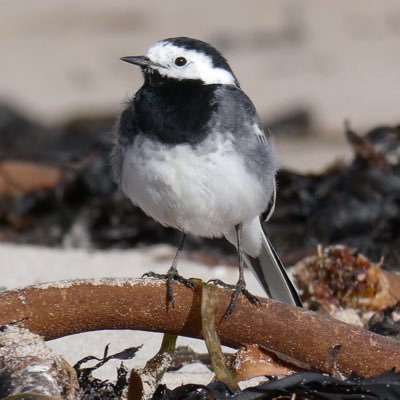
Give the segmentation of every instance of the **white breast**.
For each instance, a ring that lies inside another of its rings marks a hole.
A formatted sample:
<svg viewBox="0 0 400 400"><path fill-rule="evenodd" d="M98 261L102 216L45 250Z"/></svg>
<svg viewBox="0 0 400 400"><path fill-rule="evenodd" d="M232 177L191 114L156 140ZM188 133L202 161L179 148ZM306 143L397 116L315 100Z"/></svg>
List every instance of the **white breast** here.
<svg viewBox="0 0 400 400"><path fill-rule="evenodd" d="M152 142L142 135L138 135L131 147L126 153L123 164L122 188L126 195L147 214L164 225L171 226L193 235L208 237L220 236L231 231L237 224L252 220L266 208L273 188L263 188L254 176L250 175L240 155L235 152L231 141L219 135L203 142L200 150L187 145L168 146Z"/></svg>

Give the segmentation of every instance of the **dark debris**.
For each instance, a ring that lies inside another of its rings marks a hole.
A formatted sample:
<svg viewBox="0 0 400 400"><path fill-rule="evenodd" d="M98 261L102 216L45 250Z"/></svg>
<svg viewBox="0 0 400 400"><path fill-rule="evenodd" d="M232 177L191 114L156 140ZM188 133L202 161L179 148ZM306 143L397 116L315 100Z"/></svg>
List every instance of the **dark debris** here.
<svg viewBox="0 0 400 400"><path fill-rule="evenodd" d="M387 336L400 336L400 301L395 304L377 312L372 316L368 322L368 329L376 333Z"/></svg>
<svg viewBox="0 0 400 400"><path fill-rule="evenodd" d="M165 386L160 386L153 397L153 400L181 400L185 399L196 400L221 400L226 399L245 400L268 399L323 400L336 400L340 399L353 400L396 400L400 398L400 374L389 371L373 378L361 378L352 376L344 380L339 380L318 372L302 372L280 379L273 379L266 383L256 387L248 388L238 393L233 393L223 384L219 382L213 382L207 386L199 385L185 385L169 391Z"/></svg>
<svg viewBox="0 0 400 400"><path fill-rule="evenodd" d="M276 210L269 224L269 230L272 240L280 252L293 262L312 252L317 244L327 245L340 243L357 249L371 259L380 260L383 255L387 263L396 266L400 265L400 231L398 227L400 223L400 165L399 161L400 145L400 127L379 127L361 137L348 129L347 134L356 156L349 165L340 164L333 166L321 174L302 175L282 169L278 175L279 188Z"/></svg>
<svg viewBox="0 0 400 400"><path fill-rule="evenodd" d="M92 376L92 373L96 370L112 359L125 360L133 358L140 347L132 347L111 355L108 355L109 345L106 345L104 352L103 357L99 358L95 356L87 356L76 363L73 367L77 374L79 384L84 394L81 400L112 400L121 397L123 392L128 386L128 379L127 381L128 371L122 362L117 369L117 376L115 384L107 380L103 381ZM82 367L83 364L93 360L100 361L91 367Z"/></svg>

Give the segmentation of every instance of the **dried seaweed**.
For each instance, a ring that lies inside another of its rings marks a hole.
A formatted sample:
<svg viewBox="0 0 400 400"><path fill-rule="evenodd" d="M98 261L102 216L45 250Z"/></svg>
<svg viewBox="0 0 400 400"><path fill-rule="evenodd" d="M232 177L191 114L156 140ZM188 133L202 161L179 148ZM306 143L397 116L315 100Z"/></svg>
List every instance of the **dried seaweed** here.
<svg viewBox="0 0 400 400"><path fill-rule="evenodd" d="M281 399L312 400L335 400L339 399L354 400L362 399L369 400L397 400L400 396L400 374L389 371L376 377L363 379L355 376L350 377L344 380L339 380L317 372L302 372L280 379L272 379L268 382L259 386L249 388L237 393L232 393L228 387L220 382L214 382L206 386L200 385L185 385L169 391L165 386L160 386L153 398L155 400L172 400L195 399L216 400L229 399L242 400L273 399L277 398Z"/></svg>
<svg viewBox="0 0 400 400"><path fill-rule="evenodd" d="M107 345L104 350L103 358L99 358L95 356L88 356L78 361L73 367L77 374L79 384L84 394L82 400L109 400L122 397L122 393L128 386L128 382L127 378L128 372L127 368L122 363L117 369L117 378L115 383L110 382L107 380L101 380L96 378L92 375L95 370L99 368L112 359L125 360L133 358L140 347L131 347L117 353L108 355L109 345ZM82 367L82 365L93 360L100 361L91 367Z"/></svg>
<svg viewBox="0 0 400 400"><path fill-rule="evenodd" d="M356 248L368 257L377 260L384 256L386 261L394 266L399 265L400 257L400 232L398 228L400 221L400 166L398 157L400 142L400 127L377 127L363 136L359 136L348 128L346 134L354 151L354 159L348 164L337 164L327 169L324 173L304 175L281 169L278 175L279 188L276 212L269 223L269 232L280 253L286 254L286 259L293 263L311 251L319 243L325 245L340 243Z"/></svg>
<svg viewBox="0 0 400 400"><path fill-rule="evenodd" d="M355 250L342 245L323 247L319 246L316 255L308 257L296 264L295 273L302 292L302 300L306 302L308 308L315 310L322 310L326 312L332 312L340 308L353 308L361 310L377 310L383 307L386 301L393 303L394 293L390 293L387 282L387 278L381 268L381 263L375 264L363 255Z"/></svg>

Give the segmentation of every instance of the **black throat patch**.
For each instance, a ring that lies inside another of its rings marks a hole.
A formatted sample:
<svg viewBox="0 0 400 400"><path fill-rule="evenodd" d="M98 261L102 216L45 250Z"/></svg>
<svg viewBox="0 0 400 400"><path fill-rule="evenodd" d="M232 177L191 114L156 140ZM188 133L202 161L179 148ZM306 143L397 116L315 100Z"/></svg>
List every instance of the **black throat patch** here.
<svg viewBox="0 0 400 400"><path fill-rule="evenodd" d="M185 143L195 145L205 139L207 135L207 125L217 106L214 98L215 91L219 85L204 85L202 81L196 80L179 80L163 77L157 72L148 73L144 70L145 78L145 83L137 93L134 99L135 116L137 131L153 137L163 143L173 145Z"/></svg>

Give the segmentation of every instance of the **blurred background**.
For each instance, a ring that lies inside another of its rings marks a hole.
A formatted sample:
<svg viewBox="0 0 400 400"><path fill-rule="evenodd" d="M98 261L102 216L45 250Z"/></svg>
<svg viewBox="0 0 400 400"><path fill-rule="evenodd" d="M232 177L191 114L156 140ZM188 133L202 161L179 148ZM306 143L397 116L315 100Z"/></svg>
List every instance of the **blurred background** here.
<svg viewBox="0 0 400 400"><path fill-rule="evenodd" d="M349 155L343 134L344 119L349 119L355 130L362 131L381 124L395 124L399 122L400 20L400 3L395 0L340 0L332 2L285 0L254 0L247 2L232 0L188 2L181 0L170 0L168 4L152 0L142 2L127 0L85 2L73 0L23 2L18 0L2 0L0 17L0 101L18 109L30 117L47 125L59 123L81 115L113 116L117 114L123 100L134 93L140 85L142 79L138 69L118 61L121 56L143 54L155 41L172 36L190 36L209 42L223 52L234 70L243 88L254 102L263 120L275 128L282 166L306 170L317 170L333 160Z"/></svg>
<svg viewBox="0 0 400 400"><path fill-rule="evenodd" d="M351 129L361 136L379 126L390 137L399 137L400 105L400 3L395 0L340 0L333 2L285 0L254 0L247 2L232 0L188 2L182 0L137 2L128 0L85 2L74 0L37 0L33 2L2 0L0 17L0 161L0 239L35 244L110 247L129 247L139 243L176 242L175 234L162 229L135 209L116 189L110 178L108 158L112 126L125 100L134 94L143 81L139 69L120 61L121 56L144 54L153 43L166 37L189 36L209 42L225 55L246 92L254 102L265 126L275 134L282 170L279 179L279 194L277 211L271 224L271 235L282 255L292 252L291 263L319 243L346 242L368 252L376 239L356 239L381 225L382 218L388 218L391 229L398 209L397 194L390 193L388 206L386 194L375 193L376 181L368 183L368 177L348 176L346 170L337 169L322 186L317 175L333 165L352 165L357 139L350 145L344 131ZM393 148L400 142L390 141L383 146ZM373 158L367 147L358 152ZM365 175L365 162L357 165ZM383 187L398 187L386 182ZM363 182L359 189L354 182ZM381 229L375 236L382 238ZM373 254L380 254L380 247Z"/></svg>

